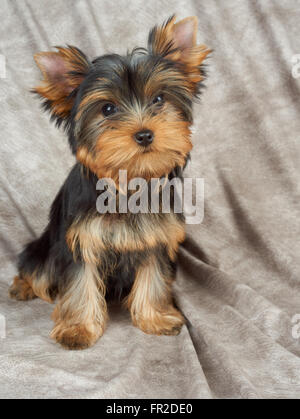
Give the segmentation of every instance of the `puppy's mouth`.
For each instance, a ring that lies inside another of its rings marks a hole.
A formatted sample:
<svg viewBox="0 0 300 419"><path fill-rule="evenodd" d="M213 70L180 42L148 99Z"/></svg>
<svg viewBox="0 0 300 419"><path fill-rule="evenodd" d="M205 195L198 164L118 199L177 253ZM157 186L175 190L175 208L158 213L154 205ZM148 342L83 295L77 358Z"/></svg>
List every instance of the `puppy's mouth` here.
<svg viewBox="0 0 300 419"><path fill-rule="evenodd" d="M151 147L152 146L149 146L145 147L142 151L143 154L146 154L151 152L152 151L153 151Z"/></svg>
<svg viewBox="0 0 300 419"><path fill-rule="evenodd" d="M152 142L151 144L145 145L139 145L137 146L138 154L147 154L155 151L155 146Z"/></svg>

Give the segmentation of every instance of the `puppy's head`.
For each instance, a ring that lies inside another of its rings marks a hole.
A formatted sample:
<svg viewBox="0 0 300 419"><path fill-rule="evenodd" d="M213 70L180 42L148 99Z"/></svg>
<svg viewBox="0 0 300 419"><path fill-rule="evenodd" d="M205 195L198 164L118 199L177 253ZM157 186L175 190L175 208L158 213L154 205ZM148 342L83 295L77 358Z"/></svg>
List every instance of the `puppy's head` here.
<svg viewBox="0 0 300 419"><path fill-rule="evenodd" d="M203 62L210 51L203 45L196 45L197 21L196 17L190 17L176 23L173 16L163 26L152 29L148 39L148 49L136 49L126 56L112 55L101 56L90 62L80 50L74 47L58 48L56 52L39 53L34 57L44 76L43 84L34 91L44 98L44 105L60 125L63 121L68 128L71 147L80 162L99 177L109 177L117 181L119 170L127 170L128 179L135 177L143 177L148 180L153 177L161 177L168 174L176 167L183 167L192 147L190 139L190 126L192 122L192 103L199 93L203 78Z"/></svg>

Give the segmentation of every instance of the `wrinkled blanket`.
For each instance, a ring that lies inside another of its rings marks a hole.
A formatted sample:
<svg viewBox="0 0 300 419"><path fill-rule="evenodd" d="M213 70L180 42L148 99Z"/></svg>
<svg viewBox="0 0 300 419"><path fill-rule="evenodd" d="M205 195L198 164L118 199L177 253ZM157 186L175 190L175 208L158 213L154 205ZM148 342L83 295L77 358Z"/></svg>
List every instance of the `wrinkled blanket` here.
<svg viewBox="0 0 300 419"><path fill-rule="evenodd" d="M6 75L0 78L0 136L0 326L0 396L6 398L289 398L300 396L300 298L300 82L293 56L300 53L300 6L297 0L232 1L202 0L103 1L99 0L1 0L0 51L6 62ZM91 58L107 52L125 53L129 48L145 45L149 29L174 13L180 18L196 14L199 19L198 39L214 50L209 62L207 84L200 103L195 106L192 159L185 176L205 178L205 215L201 225L187 225L187 239L180 251L177 279L174 288L177 302L188 321L178 337L159 337L146 335L131 325L129 314L117 305L110 308L110 321L106 333L94 347L82 352L67 352L49 338L53 306L40 300L23 303L8 299L8 287L16 271L16 256L26 242L40 234L46 224L49 206L74 162L63 133L50 124L48 116L41 112L39 102L29 91L41 78L33 59L33 53L58 45L75 44Z"/></svg>

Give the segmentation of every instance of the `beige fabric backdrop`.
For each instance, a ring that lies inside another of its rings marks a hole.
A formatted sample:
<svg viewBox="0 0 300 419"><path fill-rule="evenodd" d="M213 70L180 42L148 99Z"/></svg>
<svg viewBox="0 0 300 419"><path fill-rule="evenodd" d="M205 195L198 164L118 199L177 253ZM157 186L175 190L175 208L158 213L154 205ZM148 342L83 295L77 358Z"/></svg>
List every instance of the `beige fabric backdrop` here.
<svg viewBox="0 0 300 419"><path fill-rule="evenodd" d="M291 77L292 56L300 52L300 5L298 0L227 1L201 0L103 1L91 0L63 1L1 0L0 53L6 57L7 77L0 80L0 136L0 224L0 313L6 317L7 339L0 339L0 396L8 398L142 397L205 398L287 398L300 396L300 339L292 338L293 316L300 312L300 229L299 225L300 165L300 103L299 99L300 79ZM112 308L108 330L96 346L84 352L66 352L48 338L52 323L50 317L53 307L39 299L25 304L8 300L8 286L15 273L16 256L26 242L40 233L45 225L50 204L73 163L64 135L50 124L46 115L41 113L38 101L28 91L41 78L32 57L35 52L49 49L52 45L74 44L92 57L111 51L124 54L128 48L145 45L148 30L174 13L180 16L197 15L200 23L198 39L214 49L209 68L209 76L201 104L195 107L194 150L186 175L205 178L205 218L201 225L187 227L188 239L181 250L178 277L175 289L178 303L189 322L178 337L162 337L148 336L131 326L128 314L117 307Z"/></svg>

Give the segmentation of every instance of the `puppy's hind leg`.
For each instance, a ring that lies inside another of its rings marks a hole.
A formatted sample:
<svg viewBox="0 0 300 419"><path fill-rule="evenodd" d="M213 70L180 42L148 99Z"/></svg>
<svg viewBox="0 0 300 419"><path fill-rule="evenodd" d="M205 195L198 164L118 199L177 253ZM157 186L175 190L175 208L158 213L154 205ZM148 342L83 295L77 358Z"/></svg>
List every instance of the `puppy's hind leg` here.
<svg viewBox="0 0 300 419"><path fill-rule="evenodd" d="M26 274L21 271L18 276L14 277L13 283L9 289L9 294L11 298L20 301L24 301L31 300L36 298L40 298L49 303L53 303L55 297L55 293L51 286L49 279L49 274L45 272L40 274L32 273L34 274Z"/></svg>
<svg viewBox="0 0 300 419"><path fill-rule="evenodd" d="M17 300L22 301L30 300L38 297L48 302L52 302L55 297L55 290L51 281L51 261L49 258L49 250L50 246L49 241L49 231L46 230L40 238L29 243L19 255L18 258L18 265L19 275L15 277L9 291L10 297Z"/></svg>
<svg viewBox="0 0 300 419"><path fill-rule="evenodd" d="M19 276L14 277L13 283L9 289L9 294L12 299L15 299L19 301L24 301L31 300L37 297L33 290L32 285L33 279L31 276L22 274L20 272Z"/></svg>
<svg viewBox="0 0 300 419"><path fill-rule="evenodd" d="M95 344L104 332L107 318L107 311L105 297L105 289L103 281L100 279L97 267L91 263L75 264L68 273L67 284L65 290L59 291L59 300L52 317L55 323L55 326L50 336L61 344L64 348L75 350L85 349Z"/></svg>

